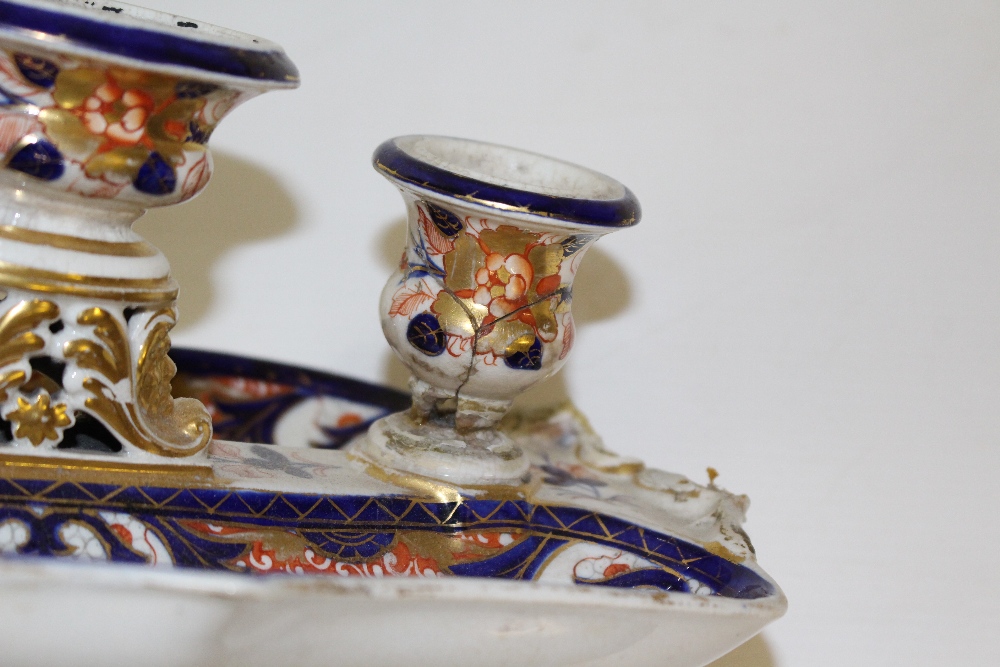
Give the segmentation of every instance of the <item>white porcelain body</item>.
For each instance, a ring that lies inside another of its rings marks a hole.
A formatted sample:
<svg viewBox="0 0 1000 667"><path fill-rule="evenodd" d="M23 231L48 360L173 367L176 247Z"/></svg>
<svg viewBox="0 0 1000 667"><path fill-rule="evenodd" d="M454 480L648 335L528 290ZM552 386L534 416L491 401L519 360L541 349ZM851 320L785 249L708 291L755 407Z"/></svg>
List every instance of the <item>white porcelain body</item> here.
<svg viewBox="0 0 1000 667"><path fill-rule="evenodd" d="M5 667L69 664L85 667L129 667L139 661L151 667L330 667L404 664L419 667L473 663L485 667L528 665L535 667L700 667L743 642L784 611L784 600L752 601L706 598L683 594L597 590L489 580L306 580L296 577L251 578L229 574L184 573L131 567L0 561L0 643ZM54 627L60 632L60 641L51 641Z"/></svg>

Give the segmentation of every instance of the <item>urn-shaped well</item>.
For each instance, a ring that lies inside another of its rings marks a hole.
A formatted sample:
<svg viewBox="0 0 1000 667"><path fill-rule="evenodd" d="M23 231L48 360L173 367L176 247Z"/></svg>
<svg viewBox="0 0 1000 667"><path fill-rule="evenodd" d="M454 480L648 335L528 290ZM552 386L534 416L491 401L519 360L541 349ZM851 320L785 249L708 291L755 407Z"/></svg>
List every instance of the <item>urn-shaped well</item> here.
<svg viewBox="0 0 1000 667"><path fill-rule="evenodd" d="M192 399L171 399L168 330L174 325L177 288L165 256L130 228L148 207L174 204L193 197L208 183L213 167L206 143L220 120L238 104L267 90L297 86L297 71L279 46L262 39L172 15L120 3L77 0L3 0L0 4L0 384L0 455L66 457L83 452L90 458L175 463L203 459L212 424L205 407Z"/></svg>
<svg viewBox="0 0 1000 667"><path fill-rule="evenodd" d="M382 294L380 311L383 330L391 346L412 372L413 418L418 425L429 420L452 427L462 442L455 451L476 451L478 443L493 453L478 453L496 464L486 479L516 479L527 464L509 441L485 438L483 431L492 431L517 394L559 370L573 346L572 292L574 276L587 249L601 235L637 223L640 213L636 197L618 181L585 168L529 152L481 142L437 136L407 136L386 141L375 151L374 166L401 190L408 214L406 247L397 270L390 278ZM475 465L472 470L444 472L453 479L477 480ZM415 472L431 473L432 465L409 465L405 457L396 464ZM442 446L426 443L440 460Z"/></svg>

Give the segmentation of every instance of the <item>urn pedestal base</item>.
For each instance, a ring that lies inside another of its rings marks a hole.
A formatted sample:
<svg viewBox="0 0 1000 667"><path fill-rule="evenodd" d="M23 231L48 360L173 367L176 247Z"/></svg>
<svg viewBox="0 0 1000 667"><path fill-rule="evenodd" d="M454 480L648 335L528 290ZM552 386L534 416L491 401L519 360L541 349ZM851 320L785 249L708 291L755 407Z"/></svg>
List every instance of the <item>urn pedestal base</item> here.
<svg viewBox="0 0 1000 667"><path fill-rule="evenodd" d="M350 452L386 469L428 477L459 485L482 486L500 484L520 484L528 473L530 462L522 449L509 437L499 430L485 429L462 433L456 431L453 425L434 421L419 423L413 419L408 411L390 415L373 423L366 436L352 444Z"/></svg>

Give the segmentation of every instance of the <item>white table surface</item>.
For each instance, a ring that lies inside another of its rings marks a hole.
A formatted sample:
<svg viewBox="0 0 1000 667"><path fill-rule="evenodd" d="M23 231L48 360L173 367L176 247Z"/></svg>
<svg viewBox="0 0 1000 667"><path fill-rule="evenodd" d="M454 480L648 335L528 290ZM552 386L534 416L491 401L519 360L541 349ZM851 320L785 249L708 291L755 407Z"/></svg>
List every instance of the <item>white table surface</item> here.
<svg viewBox="0 0 1000 667"><path fill-rule="evenodd" d="M369 165L371 152L384 138L409 133L439 133L507 143L577 162L619 178L638 195L645 212L640 226L604 238L584 263L576 286L577 346L564 372L528 397L537 402L572 397L614 449L702 480L707 465L721 470L720 484L753 498L748 526L763 565L783 586L791 602L787 617L714 666L1000 665L1000 533L993 515L1000 502L1000 224L1000 4L993 2L680 3L654 2L333 2L317 0L145 0L150 6L264 36L283 44L302 72L301 90L269 94L232 113L213 137L217 174L205 193L189 205L150 212L136 228L166 252L182 287L176 344L256 355L403 386L406 373L381 339L376 298L402 247L402 199Z"/></svg>

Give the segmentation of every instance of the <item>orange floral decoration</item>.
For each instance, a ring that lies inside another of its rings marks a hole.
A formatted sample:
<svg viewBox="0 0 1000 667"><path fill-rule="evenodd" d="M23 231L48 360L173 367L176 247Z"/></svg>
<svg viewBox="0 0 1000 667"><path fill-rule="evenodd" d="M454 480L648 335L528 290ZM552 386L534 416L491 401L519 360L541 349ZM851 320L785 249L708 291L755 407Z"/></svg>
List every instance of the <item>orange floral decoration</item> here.
<svg viewBox="0 0 1000 667"><path fill-rule="evenodd" d="M62 152L69 157L82 162L88 176L124 182L133 180L141 167L154 152L175 168L187 161L186 153L205 154L203 144L213 127L201 123L198 116L205 104L205 98L198 94L177 94L182 82L174 77L116 69L101 70L83 67L59 71L52 93L55 105L41 110L39 118Z"/></svg>
<svg viewBox="0 0 1000 667"><path fill-rule="evenodd" d="M533 344L536 337L544 343L555 339L558 329L555 314L562 302L557 296L562 283L561 268L564 251L560 243L545 239L543 235L524 231L506 225L493 229L484 229L475 236L467 231L455 239L454 248L444 256L447 290L439 293L432 307L447 332L462 337L478 333L476 353L491 352L498 357L526 350ZM470 321L470 312L476 321Z"/></svg>

